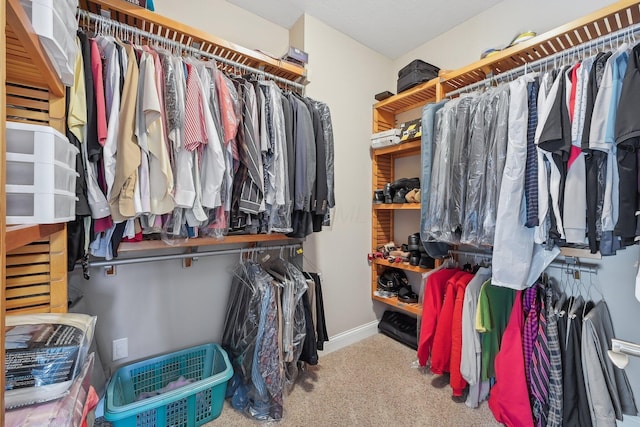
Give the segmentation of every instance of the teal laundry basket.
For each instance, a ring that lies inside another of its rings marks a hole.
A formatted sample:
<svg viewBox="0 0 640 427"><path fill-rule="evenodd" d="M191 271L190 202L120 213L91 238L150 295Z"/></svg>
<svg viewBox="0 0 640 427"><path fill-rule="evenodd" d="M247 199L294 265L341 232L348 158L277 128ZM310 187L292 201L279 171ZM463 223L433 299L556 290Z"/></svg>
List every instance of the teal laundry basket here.
<svg viewBox="0 0 640 427"><path fill-rule="evenodd" d="M228 380L232 377L233 371L226 352L217 344L205 344L130 364L118 369L109 382L106 392L104 418L116 427L159 427L166 426L195 427L200 426L218 417L222 410ZM183 387L141 400L137 400L141 393L155 392L181 377L194 381Z"/></svg>

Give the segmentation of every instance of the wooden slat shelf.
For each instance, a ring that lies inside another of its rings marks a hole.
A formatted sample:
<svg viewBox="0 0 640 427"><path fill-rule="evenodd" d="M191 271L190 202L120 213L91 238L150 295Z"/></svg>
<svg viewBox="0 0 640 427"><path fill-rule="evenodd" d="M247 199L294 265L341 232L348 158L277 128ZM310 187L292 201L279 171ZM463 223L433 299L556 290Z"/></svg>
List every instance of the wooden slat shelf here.
<svg viewBox="0 0 640 427"><path fill-rule="evenodd" d="M381 111L397 114L414 109L436 99L437 87L439 78L435 78L398 94L375 104L374 109Z"/></svg>
<svg viewBox="0 0 640 427"><path fill-rule="evenodd" d="M445 93L485 79L490 70L495 74L500 74L523 65L546 57L586 42L611 33L640 22L640 6L636 0L623 0L615 3L585 17L573 21L506 49L460 69L446 73L440 77Z"/></svg>
<svg viewBox="0 0 640 427"><path fill-rule="evenodd" d="M422 314L422 306L417 303L408 303L400 302L397 297L391 297L387 298L374 295L373 294L372 299L376 300L393 307L399 310L413 315L418 316Z"/></svg>
<svg viewBox="0 0 640 427"><path fill-rule="evenodd" d="M169 38L184 45L191 46L211 54L254 68L263 70L268 73L294 82L303 83L306 78L306 72L304 68L288 62L273 58L262 53L248 49L189 26L183 24L122 0L80 0L80 8L99 15L103 11L110 11L112 19L162 37Z"/></svg>
<svg viewBox="0 0 640 427"><path fill-rule="evenodd" d="M65 93L65 88L50 60L33 29L28 15L18 0L6 0L6 28L7 58L3 58L7 63L7 80L17 83L23 83L48 88L53 95L62 97Z"/></svg>
<svg viewBox="0 0 640 427"><path fill-rule="evenodd" d="M193 238L170 245L161 240L147 240L139 242L124 242L119 245L118 253L127 253L143 251L168 249L177 248L190 248L204 246L267 242L286 241L290 241L294 242L299 240L290 238L283 234L277 233L270 234L246 235L229 235L221 239L205 237Z"/></svg>
<svg viewBox="0 0 640 427"><path fill-rule="evenodd" d="M391 263L385 259L375 259L374 262L377 265L381 265L381 266L397 268L403 270L419 273L425 273L431 271L431 269L427 269L416 266L413 266L408 263Z"/></svg>
<svg viewBox="0 0 640 427"><path fill-rule="evenodd" d="M5 234L6 250L8 252L26 245L43 239L64 229L65 224L37 224L33 225L17 225L7 226Z"/></svg>
<svg viewBox="0 0 640 427"><path fill-rule="evenodd" d="M395 145L376 149L372 150L373 155L377 157L381 156L390 155L397 157L409 156L419 154L421 149L421 139L415 139L410 141L405 142Z"/></svg>
<svg viewBox="0 0 640 427"><path fill-rule="evenodd" d="M397 204L373 204L373 209L378 210L421 210L421 203L399 203Z"/></svg>

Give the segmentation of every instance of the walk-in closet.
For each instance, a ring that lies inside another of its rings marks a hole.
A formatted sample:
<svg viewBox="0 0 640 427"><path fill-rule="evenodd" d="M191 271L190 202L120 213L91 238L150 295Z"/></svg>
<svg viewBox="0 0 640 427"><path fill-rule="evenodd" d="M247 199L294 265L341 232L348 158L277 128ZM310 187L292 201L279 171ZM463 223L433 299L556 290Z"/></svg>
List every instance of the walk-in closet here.
<svg viewBox="0 0 640 427"><path fill-rule="evenodd" d="M522 2L515 0L436 2L383 1L366 6L344 2L214 0L3 0L0 73L5 90L0 98L0 232L1 308L2 426L71 426L371 426L634 426L640 422L640 177L640 1Z"/></svg>

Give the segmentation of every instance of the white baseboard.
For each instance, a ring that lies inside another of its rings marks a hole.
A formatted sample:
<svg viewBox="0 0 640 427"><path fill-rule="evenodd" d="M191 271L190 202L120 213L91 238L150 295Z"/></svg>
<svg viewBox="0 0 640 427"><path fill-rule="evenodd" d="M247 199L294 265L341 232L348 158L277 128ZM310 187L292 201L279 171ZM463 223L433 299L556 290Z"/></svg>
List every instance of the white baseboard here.
<svg viewBox="0 0 640 427"><path fill-rule="evenodd" d="M374 335L378 333L378 321L376 320L338 334L329 338L329 341L324 346L323 354L327 354L340 349Z"/></svg>

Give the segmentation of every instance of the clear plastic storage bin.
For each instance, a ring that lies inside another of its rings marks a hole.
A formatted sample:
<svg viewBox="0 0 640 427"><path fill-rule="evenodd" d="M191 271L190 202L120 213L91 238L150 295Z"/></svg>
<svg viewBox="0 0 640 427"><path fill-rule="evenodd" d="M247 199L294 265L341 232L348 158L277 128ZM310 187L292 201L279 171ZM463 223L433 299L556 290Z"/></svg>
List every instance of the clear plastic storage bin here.
<svg viewBox="0 0 640 427"><path fill-rule="evenodd" d="M76 200L75 193L71 193L62 191L58 191L51 193L35 193L31 187L6 185L6 223L10 225L15 224L47 224L65 222L71 221L75 219L75 204Z"/></svg>
<svg viewBox="0 0 640 427"><path fill-rule="evenodd" d="M29 159L32 163L50 163L59 162L74 170L76 166L76 156L79 152L77 148L69 142L67 138L52 127L14 122L6 122L6 150L8 158L10 154L17 154L24 155L19 158L23 160Z"/></svg>
<svg viewBox="0 0 640 427"><path fill-rule="evenodd" d="M24 159L25 155L7 154L6 165L6 184L14 186L23 186L30 189L36 193L52 193L56 191L63 191L71 193L75 192L77 172L60 162L48 163L34 163L28 159Z"/></svg>
<svg viewBox="0 0 640 427"><path fill-rule="evenodd" d="M74 63L77 52L75 41L75 36L78 26L75 16L75 8L66 0L21 0L22 5L30 19L34 29L51 60L56 71L65 85L72 86L74 79Z"/></svg>

